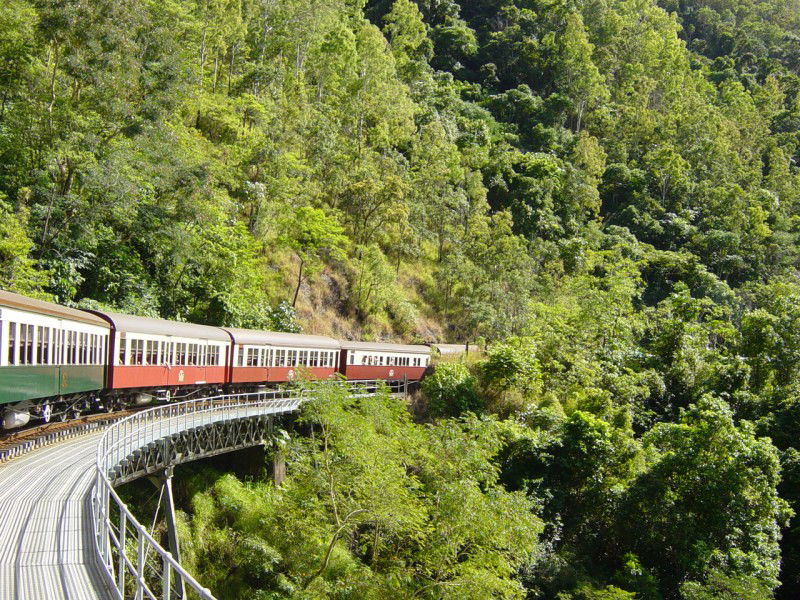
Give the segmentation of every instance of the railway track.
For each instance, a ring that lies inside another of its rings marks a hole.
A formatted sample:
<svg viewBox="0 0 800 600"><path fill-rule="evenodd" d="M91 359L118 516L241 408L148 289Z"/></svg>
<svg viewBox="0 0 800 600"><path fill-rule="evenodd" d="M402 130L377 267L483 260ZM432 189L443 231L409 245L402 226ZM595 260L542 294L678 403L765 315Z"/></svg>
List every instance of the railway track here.
<svg viewBox="0 0 800 600"><path fill-rule="evenodd" d="M0 464L35 449L60 441L73 438L100 429L111 423L143 409L129 409L110 413L101 413L89 415L62 422L54 422L28 427L24 429L0 434Z"/></svg>

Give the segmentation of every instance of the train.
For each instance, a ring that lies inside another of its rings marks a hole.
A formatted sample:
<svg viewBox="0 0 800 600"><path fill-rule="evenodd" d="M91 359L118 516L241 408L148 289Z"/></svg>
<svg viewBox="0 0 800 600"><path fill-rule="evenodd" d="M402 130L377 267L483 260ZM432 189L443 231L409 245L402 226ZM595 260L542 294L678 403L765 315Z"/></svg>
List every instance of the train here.
<svg viewBox="0 0 800 600"><path fill-rule="evenodd" d="M168 402L206 393L248 392L290 382L301 376L319 379L342 377L349 380L421 380L436 350L436 345L416 345L338 340L330 337L202 325L95 310L80 310L0 290L0 407L3 429L16 429L36 420L47 423L53 420L65 421L87 412L114 411L157 402ZM440 351L450 353L464 347L443 344Z"/></svg>

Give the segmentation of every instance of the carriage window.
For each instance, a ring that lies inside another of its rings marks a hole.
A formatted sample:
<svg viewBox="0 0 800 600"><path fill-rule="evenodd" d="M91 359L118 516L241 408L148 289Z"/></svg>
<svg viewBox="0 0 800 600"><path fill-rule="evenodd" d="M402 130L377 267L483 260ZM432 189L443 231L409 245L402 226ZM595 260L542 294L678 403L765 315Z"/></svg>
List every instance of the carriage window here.
<svg viewBox="0 0 800 600"><path fill-rule="evenodd" d="M154 365L158 364L158 341L152 340L148 340L146 343L146 365Z"/></svg>
<svg viewBox="0 0 800 600"><path fill-rule="evenodd" d="M207 352L207 364L210 366L219 366L219 346L209 346Z"/></svg>
<svg viewBox="0 0 800 600"><path fill-rule="evenodd" d="M57 365L62 363L61 350L61 340L62 330L53 328L52 331L52 359L51 364Z"/></svg>
<svg viewBox="0 0 800 600"><path fill-rule="evenodd" d="M144 340L132 339L130 342L130 359L129 364L136 366L142 365L144 361Z"/></svg>
<svg viewBox="0 0 800 600"><path fill-rule="evenodd" d="M252 367L257 366L257 356L258 350L254 348L249 348L247 351L247 366Z"/></svg>
<svg viewBox="0 0 800 600"><path fill-rule="evenodd" d="M48 360L47 354L48 348L45 342L45 332L49 333L49 329L42 326L37 326L37 346L36 361L38 365L47 364Z"/></svg>
<svg viewBox="0 0 800 600"><path fill-rule="evenodd" d="M34 325L19 324L19 330L20 364L32 364L33 358L33 335Z"/></svg>
<svg viewBox="0 0 800 600"><path fill-rule="evenodd" d="M186 343L177 343L175 347L175 364L181 366L186 364L186 358L187 352Z"/></svg>
<svg viewBox="0 0 800 600"><path fill-rule="evenodd" d="M15 347L17 332L17 323L13 322L9 322L8 349L8 364L12 365L16 364L16 356Z"/></svg>
<svg viewBox="0 0 800 600"><path fill-rule="evenodd" d="M76 355L75 364L85 364L85 340L84 338L85 334L80 332L75 332L76 343Z"/></svg>
<svg viewBox="0 0 800 600"><path fill-rule="evenodd" d="M18 324L18 339L19 337L18 346L18 356L19 364L27 364L26 355L26 351L27 329L27 325L23 324Z"/></svg>
<svg viewBox="0 0 800 600"><path fill-rule="evenodd" d="M238 353L237 366L244 366L244 347L240 345L238 348Z"/></svg>

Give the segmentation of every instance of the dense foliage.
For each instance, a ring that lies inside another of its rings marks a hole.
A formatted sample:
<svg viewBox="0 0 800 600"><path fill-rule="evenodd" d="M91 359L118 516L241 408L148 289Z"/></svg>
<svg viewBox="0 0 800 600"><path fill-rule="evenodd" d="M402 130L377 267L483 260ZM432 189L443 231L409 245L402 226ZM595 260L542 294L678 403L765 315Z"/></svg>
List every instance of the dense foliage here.
<svg viewBox="0 0 800 600"><path fill-rule="evenodd" d="M449 366L426 385L432 415L445 417L476 410L518 425L482 457L482 469L496 465L516 507L532 505L545 525L532 556L489 557L498 590L522 589L532 598L736 598L791 597L800 586L800 495L800 351L800 171L800 5L794 0L218 0L6 0L0 4L0 286L69 303L96 302L136 313L235 325L297 328L296 316L310 330L360 335L492 341L484 359L469 367ZM435 545L428 494L459 479L415 452L445 452L436 436L385 456L388 477L411 462L421 471L401 484L397 517L359 512L355 521L331 519L327 500L308 506L318 530L303 537L313 552L296 560L268 541L286 585L333 594L341 586L394 586L412 596L423 577L454 578L459 562ZM334 539L339 578L326 569L311 581L320 550L340 526L350 554ZM350 477L367 469L345 434L328 424ZM469 419L422 429L403 421L415 434L498 427ZM289 486L307 485L305 498L321 498L315 473L301 467ZM378 530L378 562L399 556L402 566L371 565L367 537ZM248 492L267 504L300 500L266 489ZM245 492L229 481L206 502ZM504 488L492 478L475 484L481 495ZM370 416L351 406L353 421L362 425Z"/></svg>
<svg viewBox="0 0 800 600"><path fill-rule="evenodd" d="M192 541L183 547L184 561L223 598L436 598L473 599L521 597L524 588L514 574L540 554L538 535L543 528L532 501L521 491L507 492L498 482L499 470L492 461L508 438L514 436L515 427L492 419L472 417L425 426L412 423L403 402L388 395L352 401L344 389L323 389L304 408L301 421L313 429L310 437L295 436L285 451L292 474L279 489L268 483L243 483L231 475L201 474L190 480L191 514L185 521L185 535Z"/></svg>

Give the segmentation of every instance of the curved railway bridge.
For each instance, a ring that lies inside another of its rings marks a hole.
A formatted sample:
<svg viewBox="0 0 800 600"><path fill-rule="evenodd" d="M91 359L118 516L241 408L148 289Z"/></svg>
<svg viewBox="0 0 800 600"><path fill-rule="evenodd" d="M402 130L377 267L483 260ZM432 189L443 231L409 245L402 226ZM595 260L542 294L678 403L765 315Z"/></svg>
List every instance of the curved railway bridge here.
<svg viewBox="0 0 800 600"><path fill-rule="evenodd" d="M0 467L0 513L4 521L0 533L0 598L6 600L160 599L195 598L213 600L213 596L180 565L171 488L171 471L178 464L263 443L271 437L275 418L297 411L304 398L301 392L271 391L251 394L224 395L157 407L134 414L96 432L35 450ZM116 493L114 487L146 475L160 482L170 548L166 550L137 519ZM375 389L375 382L358 382L367 386L354 388L352 393L369 394ZM404 382L396 382L393 393L406 393Z"/></svg>

